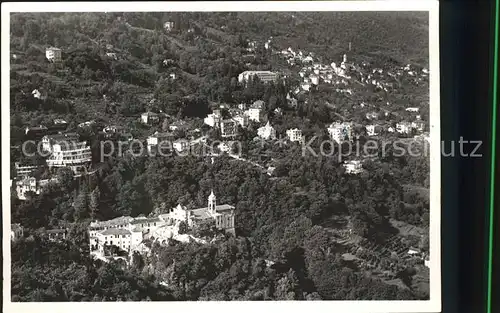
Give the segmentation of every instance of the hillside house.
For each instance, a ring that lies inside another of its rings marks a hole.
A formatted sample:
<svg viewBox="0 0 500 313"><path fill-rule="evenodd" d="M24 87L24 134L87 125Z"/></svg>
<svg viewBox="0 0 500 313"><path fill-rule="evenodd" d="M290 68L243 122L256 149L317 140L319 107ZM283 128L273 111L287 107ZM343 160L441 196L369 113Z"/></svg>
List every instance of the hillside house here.
<svg viewBox="0 0 500 313"><path fill-rule="evenodd" d="M333 122L327 129L328 132L334 141L338 143L341 143L345 141L351 141L352 139L352 124L350 123L342 122Z"/></svg>
<svg viewBox="0 0 500 313"><path fill-rule="evenodd" d="M173 133L167 132L158 132L158 131L148 137L147 140L147 146L148 152L159 151L156 149L161 149L162 151L165 149L171 149L171 143L174 137Z"/></svg>
<svg viewBox="0 0 500 313"><path fill-rule="evenodd" d="M296 128L292 129L288 129L286 132L287 137L290 141L295 142L301 142L302 140L302 131L299 129Z"/></svg>
<svg viewBox="0 0 500 313"><path fill-rule="evenodd" d="M67 238L68 230L66 229L52 229L44 231L46 236L47 236L48 240L53 241L59 241L64 240Z"/></svg>
<svg viewBox="0 0 500 313"><path fill-rule="evenodd" d="M163 26L165 30L165 31L169 32L173 30L174 28L174 22L172 21L168 21L164 23Z"/></svg>
<svg viewBox="0 0 500 313"><path fill-rule="evenodd" d="M150 111L141 114L141 122L147 125L153 125L158 123L160 119L158 114L154 112L150 112Z"/></svg>
<svg viewBox="0 0 500 313"><path fill-rule="evenodd" d="M239 125L237 121L232 119L225 119L227 120L222 120L220 123L221 135L223 138L227 138L236 136L238 133L238 125Z"/></svg>
<svg viewBox="0 0 500 313"><path fill-rule="evenodd" d="M58 62L62 60L62 50L58 48L54 47L50 47L46 49L46 59L52 62Z"/></svg>
<svg viewBox="0 0 500 313"><path fill-rule="evenodd" d="M189 149L189 142L185 140L181 139L179 140L174 141L173 145L172 145L175 150L179 153L185 152L185 151Z"/></svg>
<svg viewBox="0 0 500 313"><path fill-rule="evenodd" d="M276 139L276 130L271 126L269 120L266 125L262 127L259 128L257 133L259 137L265 140L272 140Z"/></svg>

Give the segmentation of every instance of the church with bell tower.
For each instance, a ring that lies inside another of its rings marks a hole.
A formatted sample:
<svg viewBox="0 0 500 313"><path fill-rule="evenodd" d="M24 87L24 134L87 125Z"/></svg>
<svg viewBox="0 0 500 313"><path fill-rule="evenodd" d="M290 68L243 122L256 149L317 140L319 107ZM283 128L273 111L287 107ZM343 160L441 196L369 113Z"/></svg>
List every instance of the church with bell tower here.
<svg viewBox="0 0 500 313"><path fill-rule="evenodd" d="M235 235L235 207L231 205L225 204L218 205L216 196L212 190L208 198L207 207L192 209L188 209L184 206L179 205L172 210L169 215L171 219L181 221L186 221L189 227L194 227L209 223L214 223L216 228Z"/></svg>

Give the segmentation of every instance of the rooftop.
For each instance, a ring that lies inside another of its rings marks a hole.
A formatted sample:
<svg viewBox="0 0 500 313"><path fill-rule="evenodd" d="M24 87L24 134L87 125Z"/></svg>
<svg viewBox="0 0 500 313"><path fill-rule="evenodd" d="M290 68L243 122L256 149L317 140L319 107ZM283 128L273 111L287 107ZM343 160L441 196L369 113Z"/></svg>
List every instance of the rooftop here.
<svg viewBox="0 0 500 313"><path fill-rule="evenodd" d="M101 235L131 235L131 233L129 230L123 229L113 228L109 228L111 229L107 229L100 232Z"/></svg>
<svg viewBox="0 0 500 313"><path fill-rule="evenodd" d="M205 219L212 218L212 216L209 211L209 207L202 207L204 208L191 209L189 213L193 214L195 219ZM217 205L216 208L216 212L221 214L228 213L233 210L234 210L235 207L230 205L224 204L222 205Z"/></svg>
<svg viewBox="0 0 500 313"><path fill-rule="evenodd" d="M158 217L148 218L143 217L141 218L135 218L134 220L130 221L130 224L133 225L146 223L150 223L161 222L161 221Z"/></svg>
<svg viewBox="0 0 500 313"><path fill-rule="evenodd" d="M155 133L150 136L150 137L155 138L161 138L172 137L173 135L172 133L168 132L155 132Z"/></svg>
<svg viewBox="0 0 500 313"><path fill-rule="evenodd" d="M150 111L142 113L143 116L158 116L158 113L153 112Z"/></svg>
<svg viewBox="0 0 500 313"><path fill-rule="evenodd" d="M70 141L76 141L79 139L79 135L76 133L65 133L63 134L47 135L46 137L49 141L57 143L57 142Z"/></svg>
<svg viewBox="0 0 500 313"><path fill-rule="evenodd" d="M31 131L41 130L45 130L49 129L45 126L42 125L38 126L33 126L29 127L31 126L26 127L27 130L33 130Z"/></svg>
<svg viewBox="0 0 500 313"><path fill-rule="evenodd" d="M222 204L224 205L220 205L216 206L216 212L222 213L228 211L234 210L235 208L234 206L226 204Z"/></svg>
<svg viewBox="0 0 500 313"><path fill-rule="evenodd" d="M45 233L51 234L64 233L68 230L64 229L52 229L50 230L46 230Z"/></svg>
<svg viewBox="0 0 500 313"><path fill-rule="evenodd" d="M268 71L256 71L248 70L250 71L245 71L240 74L275 74L274 72Z"/></svg>
<svg viewBox="0 0 500 313"><path fill-rule="evenodd" d="M109 226L124 225L129 223L133 218L129 216L124 216L126 217L121 216L123 217L118 217L114 219L106 221L98 221L92 222L90 226L93 227L105 226Z"/></svg>
<svg viewBox="0 0 500 313"><path fill-rule="evenodd" d="M68 151L80 149L87 148L90 150L90 147L87 147L85 141L81 142L69 141L63 141L61 142L55 143L60 145L61 152L62 151Z"/></svg>
<svg viewBox="0 0 500 313"><path fill-rule="evenodd" d="M220 122L225 124L228 123L233 123L233 124L237 122L233 119L224 119L226 120L223 120Z"/></svg>
<svg viewBox="0 0 500 313"><path fill-rule="evenodd" d="M208 210L208 208L197 208L199 209L194 209L190 211L194 216L195 219L207 219L211 218L211 216Z"/></svg>

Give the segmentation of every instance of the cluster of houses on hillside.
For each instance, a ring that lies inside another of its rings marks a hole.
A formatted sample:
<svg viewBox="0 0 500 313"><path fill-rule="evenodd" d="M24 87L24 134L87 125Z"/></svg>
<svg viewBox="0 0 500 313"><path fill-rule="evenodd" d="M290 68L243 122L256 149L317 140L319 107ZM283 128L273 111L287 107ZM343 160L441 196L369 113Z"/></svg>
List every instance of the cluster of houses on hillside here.
<svg viewBox="0 0 500 313"><path fill-rule="evenodd" d="M15 181L17 198L20 200L27 200L30 192L36 195L40 194L44 189L48 187L49 183L53 182L54 184L58 180L54 178L50 179L46 179L38 180L34 177L25 177Z"/></svg>
<svg viewBox="0 0 500 313"><path fill-rule="evenodd" d="M246 128L249 125L250 121L259 122L263 119L264 105L263 101L260 100L256 101L247 109L245 104L238 105L238 108L229 109L230 118L223 119L220 109L215 109L212 113L207 115L204 119L204 123L209 126L215 128L220 129L222 138L230 138L236 136L238 133L238 127Z"/></svg>
<svg viewBox="0 0 500 313"><path fill-rule="evenodd" d="M46 229L48 230L42 229L40 234L50 241L57 241L66 240L68 233L68 228L59 228L57 229ZM10 237L11 241L16 241L22 238L27 236L24 228L20 223L11 224L11 228Z"/></svg>
<svg viewBox="0 0 500 313"><path fill-rule="evenodd" d="M15 166L16 173L14 179L11 183L14 185L18 199L22 200L26 200L29 193L39 194L52 182L57 182L56 178L44 179L38 179L34 176L37 171L46 167L55 169L64 167L72 170L75 175L87 172L91 166L92 160L92 153L90 148L85 141L80 140L79 134L74 133L60 133L58 134L46 135L42 137L38 147L40 155L45 157L45 164L22 164L16 161ZM32 129L27 129L27 133L31 133ZM43 134L43 132L38 132L37 135Z"/></svg>
<svg viewBox="0 0 500 313"><path fill-rule="evenodd" d="M222 115L220 110L215 110L204 119L204 123L209 126L220 130L222 138L232 138L238 134L238 126L247 127L249 123L249 117L244 114L233 112L234 113L231 118L227 119L223 119Z"/></svg>
<svg viewBox="0 0 500 313"><path fill-rule="evenodd" d="M302 50L296 51L295 51L290 47L281 51L280 52L280 53L286 60L289 65L292 66L299 64L312 64L314 61L314 53L310 52L309 53L301 51Z"/></svg>
<svg viewBox="0 0 500 313"><path fill-rule="evenodd" d="M222 138L227 138L229 139L238 135L238 127L246 128L249 124L251 122L259 123L265 120L265 103L261 100L257 100L247 108L247 104L239 104L237 108L233 108L229 110L230 117L226 119L223 118L220 110L218 108L204 118L204 123L211 127L220 129ZM261 139L268 140L274 140L277 138L276 131L268 119L265 125L257 129L257 134ZM302 130L295 128L286 131L286 137L292 142L300 142L302 139Z"/></svg>

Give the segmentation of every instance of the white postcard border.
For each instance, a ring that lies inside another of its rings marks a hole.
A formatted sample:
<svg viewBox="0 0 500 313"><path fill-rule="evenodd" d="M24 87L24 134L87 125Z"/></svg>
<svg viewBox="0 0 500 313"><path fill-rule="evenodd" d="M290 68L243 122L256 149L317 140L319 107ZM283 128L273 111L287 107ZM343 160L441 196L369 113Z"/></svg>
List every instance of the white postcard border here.
<svg viewBox="0 0 500 313"><path fill-rule="evenodd" d="M290 311L333 312L370 312L374 313L401 312L441 312L441 237L440 233L441 215L440 91L439 75L439 4L437 0L375 1L277 1L255 2L77 2L44 2L2 3L1 21L2 25L2 49L1 53L2 75L2 124L1 128L2 138L2 178L3 230L3 269L4 277L3 286L4 312L47 312L56 313L63 312L86 313L90 311L119 311L124 312L142 310L161 312L166 310L187 312L201 310L207 311L270 312ZM10 292L11 263L10 254L10 107L9 83L10 79L10 12L85 12L108 12L197 11L383 11L429 11L429 59L430 81L430 116L431 170L430 185L430 300L424 301L267 301L189 302L110 302L46 303L12 303Z"/></svg>

